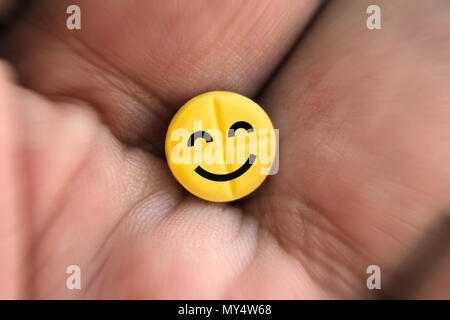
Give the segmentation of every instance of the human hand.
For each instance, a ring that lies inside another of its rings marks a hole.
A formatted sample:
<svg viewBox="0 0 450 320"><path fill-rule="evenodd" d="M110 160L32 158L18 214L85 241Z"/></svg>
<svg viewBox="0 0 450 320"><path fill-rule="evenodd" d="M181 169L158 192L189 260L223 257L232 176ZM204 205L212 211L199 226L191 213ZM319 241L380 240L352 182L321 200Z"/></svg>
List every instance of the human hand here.
<svg viewBox="0 0 450 320"><path fill-rule="evenodd" d="M301 38L320 1L78 1L82 14L82 30L70 31L65 27L66 7L75 1L46 1L37 2L0 41L0 54L16 71L2 65L0 80L0 262L1 298L362 298L368 296L366 266L380 265L383 275L382 294L404 297L450 297L449 254L445 261L426 261L436 266L433 276L422 279L414 292L396 284L398 274L412 255L422 255L421 244L435 238L445 244L449 237L447 231L435 231L434 225L448 223L450 183L450 7L448 1L376 1L382 9L383 29L373 31L365 28L367 1L329 2ZM280 172L266 180L263 186L247 198L231 204L207 203L187 193L173 178L165 162L163 151L165 131L174 112L191 97L210 90L234 91L256 99L265 108L280 131ZM66 289L67 265L80 265L82 272L82 290ZM300 36L299 44L289 53L289 49Z"/></svg>

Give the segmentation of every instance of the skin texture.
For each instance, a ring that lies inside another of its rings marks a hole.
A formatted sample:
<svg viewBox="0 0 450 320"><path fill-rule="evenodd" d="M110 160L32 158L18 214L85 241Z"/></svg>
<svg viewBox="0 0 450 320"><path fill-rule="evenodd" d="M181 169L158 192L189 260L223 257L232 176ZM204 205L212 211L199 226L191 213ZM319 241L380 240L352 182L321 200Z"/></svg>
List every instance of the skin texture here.
<svg viewBox="0 0 450 320"><path fill-rule="evenodd" d="M370 31L365 27L367 1L337 1L328 3L311 23L310 19L321 3L313 1L76 1L82 11L82 31L66 30L66 7L74 1L42 1L28 10L0 40L0 55L6 60L0 67L0 256L0 298L353 298L376 297L366 286L366 266L378 264L383 273L381 295L399 297L450 298L449 252L447 231L450 187L450 45L450 7L448 1L375 1L382 9L382 30ZM265 108L280 131L280 171L251 196L232 204L207 203L188 194L172 177L163 158L163 143L166 129L172 115L187 99L209 90L230 90L254 98ZM445 259L434 260L411 276L416 282L413 291L407 273L419 264L409 258L436 251ZM82 268L82 290L66 290L66 267L75 264ZM421 270L435 267L431 277Z"/></svg>
<svg viewBox="0 0 450 320"><path fill-rule="evenodd" d="M4 16L9 13L13 5L13 1L11 0L0 0L0 17Z"/></svg>

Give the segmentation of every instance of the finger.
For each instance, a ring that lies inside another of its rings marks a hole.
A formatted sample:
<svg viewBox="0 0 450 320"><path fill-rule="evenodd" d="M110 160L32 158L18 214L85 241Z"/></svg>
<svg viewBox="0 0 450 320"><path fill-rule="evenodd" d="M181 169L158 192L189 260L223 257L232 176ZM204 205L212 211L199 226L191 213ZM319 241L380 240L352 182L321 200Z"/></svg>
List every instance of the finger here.
<svg viewBox="0 0 450 320"><path fill-rule="evenodd" d="M285 246L307 265L323 265L310 270L312 275L324 285L329 285L330 272L335 275L341 288L357 288L365 292L366 267L370 264L380 265L385 276L398 265L448 204L448 196L450 189L450 132L448 128L450 121L449 104L450 47L444 45L449 39L449 3L443 0L426 4L422 1L376 1L382 11L382 30L370 30L366 29L366 8L374 1L337 1L330 4L262 99L261 104L267 107L280 131L280 172L270 180L262 197L249 204L249 211L256 207L268 211L265 221Z"/></svg>
<svg viewBox="0 0 450 320"><path fill-rule="evenodd" d="M77 98L88 102L101 111L104 119L121 140L131 144L156 143L160 148L169 118L180 105L195 95L210 90L229 90L251 95L256 92L266 77L270 74L293 43L318 4L319 0L299 1L292 0L276 1L186 1L182 2L150 1L135 3L120 1L77 1L81 11L81 30L68 30L66 9L73 1L49 1L40 2L17 29L3 42L2 47L9 49L5 53L16 65L23 81L27 86L51 96Z"/></svg>
<svg viewBox="0 0 450 320"><path fill-rule="evenodd" d="M96 113L85 105L72 103L54 103L28 90L16 88L16 108L23 124L21 132L21 155L13 158L12 163L24 162L22 170L27 192L21 202L26 204L26 230L16 235L26 243L26 261L21 263L30 273L23 276L28 296L32 298L52 297L78 298L87 291L65 290L65 271L69 265L77 265L86 271L83 276L83 286L87 286L104 263L109 251L110 239L115 238L118 227L126 217L145 211L145 223L157 221L177 204L182 197L180 190L174 187L176 182L166 178L168 173L161 160L137 148L124 148L100 122ZM10 190L7 185L0 190ZM2 254L9 251L3 249Z"/></svg>
<svg viewBox="0 0 450 320"><path fill-rule="evenodd" d="M0 62L0 147L1 154L0 161L0 257L2 263L0 270L0 298L5 299L10 299L23 298L21 276L24 269L24 249L22 241L26 228L21 205L22 201L22 190L21 162L16 160L20 158L20 151L19 146L20 136L19 123L15 108L16 102L14 98L13 89L10 83L12 78L2 62Z"/></svg>

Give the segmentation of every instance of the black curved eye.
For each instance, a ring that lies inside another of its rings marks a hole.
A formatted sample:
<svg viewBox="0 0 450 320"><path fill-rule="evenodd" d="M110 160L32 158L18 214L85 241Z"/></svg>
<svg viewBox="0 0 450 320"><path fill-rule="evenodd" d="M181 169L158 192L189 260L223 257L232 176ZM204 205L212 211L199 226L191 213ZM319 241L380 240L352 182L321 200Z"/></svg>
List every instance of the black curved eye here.
<svg viewBox="0 0 450 320"><path fill-rule="evenodd" d="M235 136L235 132L236 130L241 128L246 130L249 133L253 132L254 130L252 126L247 122L243 121L238 121L233 124L228 131L228 137L233 137Z"/></svg>
<svg viewBox="0 0 450 320"><path fill-rule="evenodd" d="M214 140L212 139L211 135L208 132L204 131L197 131L192 134L191 135L188 140L188 147L194 146L195 140L199 138L202 138L208 143Z"/></svg>

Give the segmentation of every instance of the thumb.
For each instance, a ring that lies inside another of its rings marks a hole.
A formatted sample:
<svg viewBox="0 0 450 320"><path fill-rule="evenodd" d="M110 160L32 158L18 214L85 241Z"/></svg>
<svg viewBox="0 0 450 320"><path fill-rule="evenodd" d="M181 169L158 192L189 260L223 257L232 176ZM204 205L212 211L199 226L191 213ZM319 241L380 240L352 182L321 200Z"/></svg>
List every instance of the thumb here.
<svg viewBox="0 0 450 320"><path fill-rule="evenodd" d="M0 299L11 299L19 297L21 264L23 260L23 247L19 240L22 239L24 229L21 222L22 215L20 204L21 189L20 185L18 153L18 121L14 106L14 87L12 84L11 78L5 67L0 60L0 151L1 155L0 160L0 259L2 263L0 270Z"/></svg>

